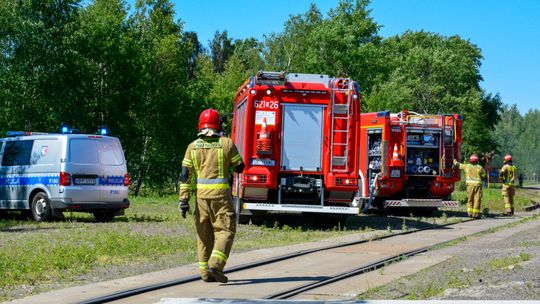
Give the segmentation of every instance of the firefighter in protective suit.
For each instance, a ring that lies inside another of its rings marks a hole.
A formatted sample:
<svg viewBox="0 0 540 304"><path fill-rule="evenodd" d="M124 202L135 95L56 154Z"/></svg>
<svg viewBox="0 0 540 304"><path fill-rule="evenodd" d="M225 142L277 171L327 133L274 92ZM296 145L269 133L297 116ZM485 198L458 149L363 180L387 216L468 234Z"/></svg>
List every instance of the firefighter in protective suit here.
<svg viewBox="0 0 540 304"><path fill-rule="evenodd" d="M467 212L469 217L479 219L481 216L482 183L482 180L486 178L486 172L482 166L478 164L478 156L474 154L470 156L470 164L463 164L454 159L454 165L459 165L459 170L464 170L466 178L467 192Z"/></svg>
<svg viewBox="0 0 540 304"><path fill-rule="evenodd" d="M244 164L238 152L231 139L221 136L221 119L219 113L213 109L207 109L200 114L199 121L199 128L198 139L189 144L182 162L179 208L184 218L189 209L189 197L192 187L196 187L196 205L194 214L195 224L198 236L197 245L200 275L203 281L210 282L218 281L225 284L229 279L224 275L223 270L231 250L236 230L235 216L228 176L230 166L236 173L241 173L244 168Z"/></svg>
<svg viewBox="0 0 540 304"><path fill-rule="evenodd" d="M504 205L505 211L502 215L509 216L514 214L514 205L515 185L515 181L517 168L512 164L512 155L506 154L504 158L504 164L499 173L499 177L502 183L502 193L504 201Z"/></svg>

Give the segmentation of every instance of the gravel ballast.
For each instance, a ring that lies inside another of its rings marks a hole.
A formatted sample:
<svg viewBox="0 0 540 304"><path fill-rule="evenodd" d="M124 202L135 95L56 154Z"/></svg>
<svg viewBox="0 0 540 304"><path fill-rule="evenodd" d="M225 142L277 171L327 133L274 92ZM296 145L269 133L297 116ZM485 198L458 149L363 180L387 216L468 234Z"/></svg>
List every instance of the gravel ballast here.
<svg viewBox="0 0 540 304"><path fill-rule="evenodd" d="M452 246L437 250L437 254L454 256L453 258L415 274L402 278L384 286L364 293L360 298L369 299L436 299L461 300L540 300L540 221L536 220L513 227L471 238Z"/></svg>

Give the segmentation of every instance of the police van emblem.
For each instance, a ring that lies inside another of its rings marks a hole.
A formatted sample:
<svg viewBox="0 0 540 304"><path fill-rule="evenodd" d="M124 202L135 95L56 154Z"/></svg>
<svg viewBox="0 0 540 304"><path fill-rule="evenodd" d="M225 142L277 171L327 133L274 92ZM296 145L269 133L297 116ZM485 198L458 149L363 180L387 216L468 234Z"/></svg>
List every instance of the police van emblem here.
<svg viewBox="0 0 540 304"><path fill-rule="evenodd" d="M47 154L48 150L48 146L42 146L41 149L41 153L40 153L42 157L45 157Z"/></svg>

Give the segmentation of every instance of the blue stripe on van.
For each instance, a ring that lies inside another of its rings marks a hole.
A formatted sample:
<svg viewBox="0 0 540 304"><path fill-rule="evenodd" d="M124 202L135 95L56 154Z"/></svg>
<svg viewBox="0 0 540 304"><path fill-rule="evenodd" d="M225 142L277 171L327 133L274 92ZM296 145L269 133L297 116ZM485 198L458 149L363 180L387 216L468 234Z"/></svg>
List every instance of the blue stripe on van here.
<svg viewBox="0 0 540 304"><path fill-rule="evenodd" d="M100 176L98 181L99 185L118 186L123 186L124 184L124 176Z"/></svg>
<svg viewBox="0 0 540 304"><path fill-rule="evenodd" d="M54 175L26 176L8 176L0 177L0 187L32 186L32 185L41 184L47 186L59 186L59 173ZM98 179L98 185L111 186L124 186L124 176L100 176Z"/></svg>
<svg viewBox="0 0 540 304"><path fill-rule="evenodd" d="M0 177L0 187L24 186L28 186L32 185L41 184L49 186L59 185L59 174L54 175L29 176L14 176Z"/></svg>

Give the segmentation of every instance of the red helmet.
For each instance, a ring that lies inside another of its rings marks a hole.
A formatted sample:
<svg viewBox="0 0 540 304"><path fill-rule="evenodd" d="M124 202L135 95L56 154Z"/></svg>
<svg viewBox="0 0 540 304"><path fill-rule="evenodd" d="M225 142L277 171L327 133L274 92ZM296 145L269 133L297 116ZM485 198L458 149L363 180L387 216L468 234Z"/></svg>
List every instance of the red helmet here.
<svg viewBox="0 0 540 304"><path fill-rule="evenodd" d="M472 154L470 157L470 162L472 163L476 163L478 162L478 158L476 154Z"/></svg>
<svg viewBox="0 0 540 304"><path fill-rule="evenodd" d="M506 162L504 163L512 161L512 156L510 154L506 154L504 158L504 162Z"/></svg>
<svg viewBox="0 0 540 304"><path fill-rule="evenodd" d="M206 128L210 128L220 132L221 128L221 121L220 114L215 110L210 108L205 110L200 114L199 121L198 129L200 131Z"/></svg>

